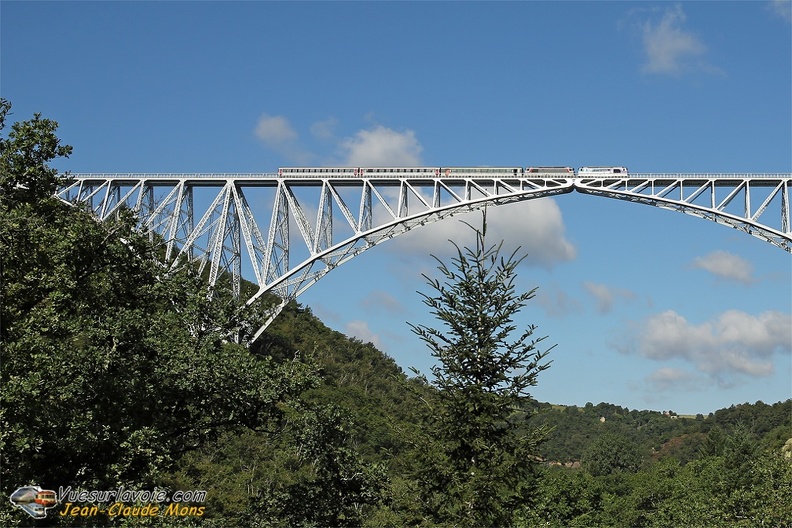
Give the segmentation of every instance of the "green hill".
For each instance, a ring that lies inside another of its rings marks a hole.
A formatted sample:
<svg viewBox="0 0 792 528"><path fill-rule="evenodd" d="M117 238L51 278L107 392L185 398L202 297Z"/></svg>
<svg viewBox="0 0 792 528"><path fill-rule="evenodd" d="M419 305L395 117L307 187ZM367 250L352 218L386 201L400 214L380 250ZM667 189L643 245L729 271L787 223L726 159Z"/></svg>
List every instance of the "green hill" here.
<svg viewBox="0 0 792 528"><path fill-rule="evenodd" d="M770 493L756 482L770 475L779 482L792 482L792 465L778 465L782 446L792 435L792 400L770 404L760 402L735 405L706 416L680 417L671 412L629 409L606 403L566 406L532 401L519 411L531 417L531 425L552 427L550 438L540 447L539 484L522 517L528 527L541 522L551 526L642 524L647 526L688 524L692 520L708 519L717 526L721 519L739 518L742 494ZM404 512L412 494L408 469L414 453L410 435L416 425L416 413L434 389L408 375L389 357L371 345L329 329L307 308L291 303L268 330L265 338L253 348L253 352L292 362L296 356L315 362L322 382L305 394L306 403L336 405L348 420L342 443L363 461L384 468L383 493L375 504L360 505L360 522L369 525L403 525L417 522ZM230 514L232 504L240 508L252 483L261 495L265 480L277 477L290 480L289 471L301 472L296 466L289 469L271 462L280 445L272 444L268 437L246 433L215 447L250 454L249 445L255 443L260 467L272 468L269 476L246 474L246 480L208 480L215 492L232 482L237 488L223 492L224 504L214 506L221 516ZM791 495L788 490L743 513L748 520L769 519L774 526L790 511L777 506ZM181 473L198 471L200 464L193 457ZM714 505L701 509L695 504L705 499ZM740 470L727 471L722 468L735 465L738 459ZM691 503L686 503L683 494L691 494ZM217 458L217 451L212 451L208 456Z"/></svg>

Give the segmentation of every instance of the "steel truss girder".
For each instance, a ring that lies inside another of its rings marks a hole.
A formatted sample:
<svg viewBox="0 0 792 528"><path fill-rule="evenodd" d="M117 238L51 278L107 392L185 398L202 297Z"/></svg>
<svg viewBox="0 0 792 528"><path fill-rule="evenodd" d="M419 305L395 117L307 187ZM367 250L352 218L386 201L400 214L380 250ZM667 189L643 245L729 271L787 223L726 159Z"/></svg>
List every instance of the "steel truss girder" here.
<svg viewBox="0 0 792 528"><path fill-rule="evenodd" d="M185 258L198 262L201 273L209 265L208 275L211 286L223 275L230 278L234 292L239 296L243 262L251 268L259 290L246 301L254 303L269 292L281 299L270 311L265 325L256 333L256 339L289 301L294 300L328 272L366 250L421 225L491 204L495 205L576 191L651 205L705 218L740 230L792 252L789 209L790 174L632 174L627 178L604 178L478 177L394 178L313 178L289 179L270 174L73 174L74 182L57 193L62 200L86 204L101 220L114 215L120 207L129 207L139 214L142 230L162 237L166 245L166 259L174 266ZM252 194L254 188L266 189L271 196L265 204L251 207L246 191ZM255 213L270 210L266 242ZM201 208L194 195L199 189L205 194Z"/></svg>
<svg viewBox="0 0 792 528"><path fill-rule="evenodd" d="M627 178L583 178L574 180L574 189L582 193L602 196L655 206L710 220L740 230L792 253L792 232L790 228L790 188L792 184L792 175L788 174L632 174Z"/></svg>
<svg viewBox="0 0 792 528"><path fill-rule="evenodd" d="M355 234L320 251L313 251L310 257L280 276L273 282L262 287L247 303L254 302L267 292L274 291L285 292L279 305L274 308L265 324L255 335L254 339L258 337L289 301L295 299L331 270L372 247L412 229L459 213L478 209L488 204L497 205L568 192L572 190L571 181L561 180L549 180L547 184L536 185L535 180L522 185L506 186L495 183L493 192L474 181L466 181L464 196L472 197L465 200L454 194L455 203L430 208L428 200L419 197L419 202L427 208L421 212L412 215L408 205L408 192L418 196L416 189L405 182L400 182L395 212L379 186L382 182L365 182L361 194L361 210L359 218L354 218L339 195L330 191L319 200L324 204L332 197L335 203L344 211L343 215L355 230ZM376 226L368 228L372 214L372 195L376 197L391 218L387 221ZM302 219L303 213L293 213L301 230L305 243L314 248L318 247L317 242ZM432 204L440 203L441 182L435 182L433 190ZM325 215L321 208L317 220L318 226ZM288 204L300 207L296 200L289 199ZM473 188L479 191L479 195L474 194Z"/></svg>

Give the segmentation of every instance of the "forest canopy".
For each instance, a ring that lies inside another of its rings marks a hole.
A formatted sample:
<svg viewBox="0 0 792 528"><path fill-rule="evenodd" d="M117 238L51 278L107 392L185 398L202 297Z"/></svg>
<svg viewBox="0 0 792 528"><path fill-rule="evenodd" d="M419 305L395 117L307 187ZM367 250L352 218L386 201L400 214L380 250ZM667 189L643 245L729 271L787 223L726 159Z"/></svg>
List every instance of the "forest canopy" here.
<svg viewBox="0 0 792 528"><path fill-rule="evenodd" d="M485 242L484 229L474 228L474 245L459 244L458 260L440 264L440 280L429 279L425 301L438 315L439 328L412 327L441 361L433 377L411 376L373 346L329 329L307 308L291 302L257 342L247 346L228 337L260 323L261 313L243 308L222 278L209 295L206 281L189 262L163 267L161 240L140 232L134 211L125 210L106 222L97 222L89 211L54 198L54 191L70 178L53 166L74 150L57 138L57 123L38 114L7 127L11 104L0 99L0 361L0 489L7 498L24 486L53 490L203 490L202 501L182 503L190 518L160 515L145 519L150 526L434 526L487 524L517 526L789 526L792 522L792 401L736 404L705 416L683 417L670 412L629 409L606 403L565 406L535 401L529 393L548 364L548 347L527 328L514 328L510 318L534 293L511 290L516 255L499 258L498 245ZM46 523L57 526L140 525L141 519L123 515L62 517L63 502L51 508ZM30 526L31 516L9 500L1 500L0 525ZM475 299L476 287L492 288L487 298ZM111 506L97 499L80 506ZM486 369L497 361L506 369Z"/></svg>

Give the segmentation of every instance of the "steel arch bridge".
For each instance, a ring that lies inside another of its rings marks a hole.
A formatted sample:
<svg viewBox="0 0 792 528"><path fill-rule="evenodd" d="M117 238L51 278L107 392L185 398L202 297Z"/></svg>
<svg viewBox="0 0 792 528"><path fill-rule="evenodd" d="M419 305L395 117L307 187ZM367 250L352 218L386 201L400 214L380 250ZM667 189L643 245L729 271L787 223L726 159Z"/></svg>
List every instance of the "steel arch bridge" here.
<svg viewBox="0 0 792 528"><path fill-rule="evenodd" d="M175 263L181 255L197 261L202 273L208 265L209 284L213 286L222 272L230 275L235 295L239 295L243 269L255 277L259 289L247 302L252 303L269 291L282 299L253 339L257 339L288 302L295 299L328 272L371 247L421 225L491 204L498 205L577 191L582 193L641 203L704 218L748 233L792 253L792 232L790 228L790 193L792 174L650 173L594 177L545 175L537 176L518 169L479 168L427 172L420 169L342 170L330 174L327 169L306 169L297 176L277 173L242 174L71 174L72 181L56 194L64 201L86 204L102 221L126 206L139 214L142 231L159 234L166 241L165 261Z"/></svg>

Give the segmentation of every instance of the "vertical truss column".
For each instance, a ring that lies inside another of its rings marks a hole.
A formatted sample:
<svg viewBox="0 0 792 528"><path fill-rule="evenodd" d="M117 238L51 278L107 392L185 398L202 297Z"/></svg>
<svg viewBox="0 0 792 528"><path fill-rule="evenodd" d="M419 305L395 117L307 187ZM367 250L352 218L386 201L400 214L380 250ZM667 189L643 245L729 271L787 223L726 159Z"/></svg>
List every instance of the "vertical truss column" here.
<svg viewBox="0 0 792 528"><path fill-rule="evenodd" d="M790 182L784 182L781 192L782 192L781 199L781 219L782 231L787 234L792 233L792 229L790 227L790 209L789 198Z"/></svg>
<svg viewBox="0 0 792 528"><path fill-rule="evenodd" d="M289 206L285 186L281 180L277 187L268 236L264 261L264 269L262 274L266 285L275 283L279 277L283 276L289 271ZM275 292L284 297L284 290L279 287Z"/></svg>
<svg viewBox="0 0 792 528"><path fill-rule="evenodd" d="M371 230L372 226L372 200L370 182L363 180L363 187L361 195L359 220L358 223L359 229L358 227L359 232L363 232Z"/></svg>
<svg viewBox="0 0 792 528"><path fill-rule="evenodd" d="M333 221L332 223L333 203L329 182L325 180L322 185L316 227L316 235L312 249L312 254L317 254L332 246L332 237Z"/></svg>
<svg viewBox="0 0 792 528"><path fill-rule="evenodd" d="M142 227L146 227L156 208L153 186L151 182L147 180L143 180L141 183L141 187L137 202L134 209L141 219ZM154 233L150 230L148 232L150 241L153 241L154 237Z"/></svg>
<svg viewBox="0 0 792 528"><path fill-rule="evenodd" d="M232 188L234 199L239 216L241 232L246 244L258 285L262 286L266 284L265 257L267 248L254 217L252 211L242 190L235 185Z"/></svg>
<svg viewBox="0 0 792 528"><path fill-rule="evenodd" d="M440 200L441 183L439 179L435 179L433 185L433 195L432 206L435 210L440 207L441 199Z"/></svg>
<svg viewBox="0 0 792 528"><path fill-rule="evenodd" d="M112 180L108 182L109 187L106 195L102 203L101 211L99 214L99 219L106 219L109 212L114 206L120 202L121 198L120 186Z"/></svg>
<svg viewBox="0 0 792 528"><path fill-rule="evenodd" d="M172 265L176 265L179 256L187 253L199 261L198 271L202 274L207 262L214 262L214 257L213 250L216 246L218 225L217 218L222 215L223 208L222 204L226 203L226 197L229 193L228 191L229 185L227 182L220 190L198 223L192 230L180 250ZM204 249L196 246L198 239L209 232L207 247ZM194 249L198 249L198 254L194 255Z"/></svg>
<svg viewBox="0 0 792 528"><path fill-rule="evenodd" d="M187 238L194 228L193 205L193 186L189 184L184 184L179 186L174 207L169 224L169 228L165 234L167 242L166 257L166 261L170 261L173 254L174 245L178 242L184 243ZM192 247L188 247L188 256L192 261L193 255ZM184 238L179 238L180 233Z"/></svg>
<svg viewBox="0 0 792 528"><path fill-rule="evenodd" d="M745 184L745 191L744 195L745 205L745 211L743 217L746 219L750 219L752 215L751 214L751 208L750 193L751 185L750 180L746 180L744 186Z"/></svg>
<svg viewBox="0 0 792 528"><path fill-rule="evenodd" d="M407 193L408 187L405 180L401 180L399 187L399 195L397 208L397 212L398 218L404 218L409 215L408 202L408 198Z"/></svg>
<svg viewBox="0 0 792 528"><path fill-rule="evenodd" d="M238 296L240 289L241 267L241 252L240 219L235 203L232 199L233 181L228 181L222 192L224 196L219 219L214 231L214 238L210 244L211 262L209 277L209 285L215 285L221 267L231 275L232 285L234 295ZM230 241L230 246L226 244Z"/></svg>
<svg viewBox="0 0 792 528"><path fill-rule="evenodd" d="M239 299L241 287L241 262L242 258L240 221L239 212L235 204L233 216L232 249L233 260L231 273L232 275L232 285L234 297Z"/></svg>

